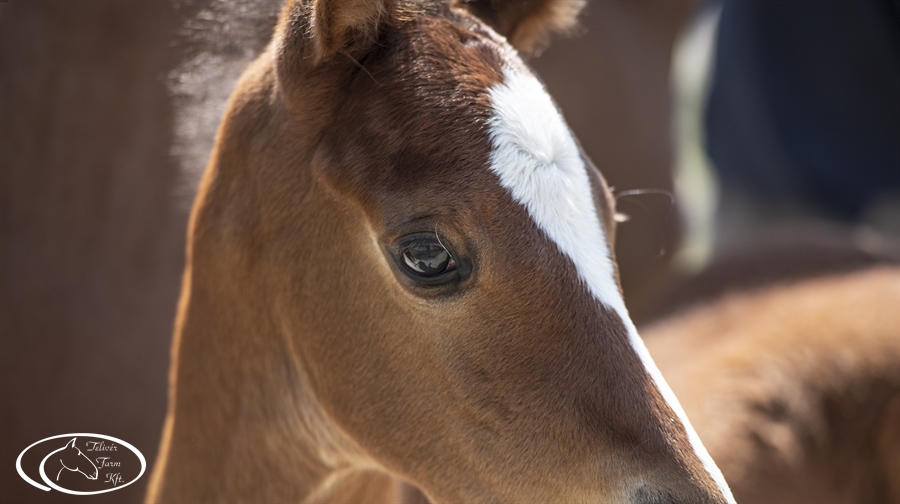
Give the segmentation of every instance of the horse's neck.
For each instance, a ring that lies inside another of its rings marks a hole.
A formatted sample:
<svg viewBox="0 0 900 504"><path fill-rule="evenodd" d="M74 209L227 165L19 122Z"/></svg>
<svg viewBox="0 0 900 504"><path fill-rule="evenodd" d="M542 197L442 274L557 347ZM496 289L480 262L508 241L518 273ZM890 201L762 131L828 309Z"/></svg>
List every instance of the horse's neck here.
<svg viewBox="0 0 900 504"><path fill-rule="evenodd" d="M56 478L56 482L63 478L65 473L74 472L78 471L76 469L68 467L62 459L59 459L61 466L57 473Z"/></svg>
<svg viewBox="0 0 900 504"><path fill-rule="evenodd" d="M236 291L223 286L207 275L189 272L191 287L185 289L177 331L175 364L174 409L169 412L161 455L165 463L157 468L148 501L212 501L217 500L306 501L315 496L339 472L349 473L352 465L345 456L349 450L315 404L299 364L272 322L258 317L263 310L240 309L240 302L255 298L252 293L245 293L243 300L229 298Z"/></svg>

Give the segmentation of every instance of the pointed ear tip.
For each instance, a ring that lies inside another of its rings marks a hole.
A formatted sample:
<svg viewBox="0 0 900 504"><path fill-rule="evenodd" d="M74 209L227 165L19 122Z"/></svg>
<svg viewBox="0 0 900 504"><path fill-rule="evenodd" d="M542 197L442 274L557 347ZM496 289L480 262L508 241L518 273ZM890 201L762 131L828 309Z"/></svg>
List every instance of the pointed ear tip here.
<svg viewBox="0 0 900 504"><path fill-rule="evenodd" d="M480 2L474 12L507 37L510 43L518 50L527 55L532 55L547 47L552 36L557 35L571 35L578 32L578 18L586 4L586 0L539 0L526 5L510 0L489 1L485 4Z"/></svg>
<svg viewBox="0 0 900 504"><path fill-rule="evenodd" d="M548 0L546 14L543 14L546 31L550 34L557 34L568 35L577 30L579 23L579 17L583 11L586 4L586 0Z"/></svg>
<svg viewBox="0 0 900 504"><path fill-rule="evenodd" d="M547 24L530 27L523 23L525 25L512 34L509 40L514 47L521 52L527 55L538 55L550 46L552 39L558 36L567 37L576 35L580 33L578 24L574 21L570 23Z"/></svg>

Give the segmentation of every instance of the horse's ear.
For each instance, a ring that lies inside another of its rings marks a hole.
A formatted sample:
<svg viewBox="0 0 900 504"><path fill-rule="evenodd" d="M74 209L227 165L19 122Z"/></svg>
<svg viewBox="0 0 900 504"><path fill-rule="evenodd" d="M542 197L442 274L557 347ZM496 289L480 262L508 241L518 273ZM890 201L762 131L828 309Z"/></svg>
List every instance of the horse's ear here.
<svg viewBox="0 0 900 504"><path fill-rule="evenodd" d="M73 438L73 439L69 441L65 447L66 448L74 448L75 446L75 442L77 438Z"/></svg>
<svg viewBox="0 0 900 504"><path fill-rule="evenodd" d="M394 4L394 0L294 0L287 3L283 18L289 25L288 30L301 30L300 35L306 38L305 58L316 64L343 50L353 53L359 48L373 45L377 39L379 27L388 21ZM299 37L292 37L296 43Z"/></svg>
<svg viewBox="0 0 900 504"><path fill-rule="evenodd" d="M549 41L550 36L555 33L564 33L570 31L576 24L577 17L585 4L585 0L460 0L461 5L490 25L493 29L505 37L517 49L523 53L529 55L544 47Z"/></svg>

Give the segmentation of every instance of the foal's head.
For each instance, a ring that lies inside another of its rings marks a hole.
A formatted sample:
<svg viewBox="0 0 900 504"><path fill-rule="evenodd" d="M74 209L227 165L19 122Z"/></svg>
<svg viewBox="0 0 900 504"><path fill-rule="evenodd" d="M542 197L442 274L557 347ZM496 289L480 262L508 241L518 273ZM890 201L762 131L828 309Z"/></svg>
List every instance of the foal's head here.
<svg viewBox="0 0 900 504"><path fill-rule="evenodd" d="M604 180L582 152L545 89L519 56L574 21L579 1L288 1L269 49L246 73L227 113L192 221L191 263L182 310L176 414L190 415L213 397L244 394L241 405L217 406L222 414L267 417L289 415L306 438L308 457L324 467L377 467L415 484L436 502L727 502L731 495L639 340L621 299L612 249L614 204ZM251 398L279 396L279 405L250 409ZM217 384L213 391L181 392L200 382Z"/></svg>

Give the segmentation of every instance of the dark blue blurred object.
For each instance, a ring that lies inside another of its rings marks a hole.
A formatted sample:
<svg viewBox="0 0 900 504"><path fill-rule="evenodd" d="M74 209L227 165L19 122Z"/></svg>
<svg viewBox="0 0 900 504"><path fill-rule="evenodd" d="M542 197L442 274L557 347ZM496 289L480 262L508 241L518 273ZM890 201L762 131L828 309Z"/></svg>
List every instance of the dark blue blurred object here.
<svg viewBox="0 0 900 504"><path fill-rule="evenodd" d="M853 219L879 194L900 191L900 0L724 0L719 29L714 74L706 120L708 152L718 168L726 195L730 188L765 201L793 201L816 207L819 211L836 218Z"/></svg>

